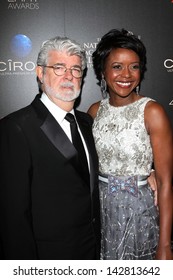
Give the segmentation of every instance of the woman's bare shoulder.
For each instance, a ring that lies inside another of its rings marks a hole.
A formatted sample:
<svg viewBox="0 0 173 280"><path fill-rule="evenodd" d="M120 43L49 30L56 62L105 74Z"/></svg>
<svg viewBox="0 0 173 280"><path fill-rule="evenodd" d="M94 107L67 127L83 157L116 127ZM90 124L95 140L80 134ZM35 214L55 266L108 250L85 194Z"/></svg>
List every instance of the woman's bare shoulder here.
<svg viewBox="0 0 173 280"><path fill-rule="evenodd" d="M151 130L150 129L154 130L158 128L163 129L163 130L167 128L167 126L170 130L170 120L165 110L162 105L157 102L151 101L149 101L146 106L145 109L145 121L147 130Z"/></svg>
<svg viewBox="0 0 173 280"><path fill-rule="evenodd" d="M100 105L100 101L97 102L92 104L89 108L87 112L89 114L90 114L93 119L95 118Z"/></svg>

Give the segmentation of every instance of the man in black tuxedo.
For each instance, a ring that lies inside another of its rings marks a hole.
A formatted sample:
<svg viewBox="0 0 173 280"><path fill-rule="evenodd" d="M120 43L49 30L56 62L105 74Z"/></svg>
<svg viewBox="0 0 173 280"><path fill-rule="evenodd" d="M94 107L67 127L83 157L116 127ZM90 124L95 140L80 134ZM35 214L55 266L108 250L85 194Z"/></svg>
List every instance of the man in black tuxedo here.
<svg viewBox="0 0 173 280"><path fill-rule="evenodd" d="M36 69L38 82L43 94L38 94L32 103L28 106L7 116L0 121L0 233L2 252L2 259L59 259L63 260L68 259L99 259L100 226L99 221L99 201L97 181L98 175L98 161L91 129L92 121L89 115L74 109L74 103L80 93L83 76L86 65L85 53L79 44L68 38L56 37L45 42L41 48L38 56ZM71 127L69 121L65 119L68 112L75 116L87 159L87 166L82 170L83 161L72 143Z"/></svg>

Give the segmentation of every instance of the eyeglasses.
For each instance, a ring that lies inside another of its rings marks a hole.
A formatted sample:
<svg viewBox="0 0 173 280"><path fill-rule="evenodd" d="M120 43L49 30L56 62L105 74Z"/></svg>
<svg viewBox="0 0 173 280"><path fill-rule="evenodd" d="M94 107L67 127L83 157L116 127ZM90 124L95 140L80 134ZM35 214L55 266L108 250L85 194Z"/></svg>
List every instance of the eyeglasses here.
<svg viewBox="0 0 173 280"><path fill-rule="evenodd" d="M68 69L71 73L73 77L77 78L81 78L83 74L83 72L81 68L80 67L76 67L68 68L64 66L60 65L46 66L48 65L38 65L41 66L49 68L52 68L54 72L57 76L61 76L65 74Z"/></svg>

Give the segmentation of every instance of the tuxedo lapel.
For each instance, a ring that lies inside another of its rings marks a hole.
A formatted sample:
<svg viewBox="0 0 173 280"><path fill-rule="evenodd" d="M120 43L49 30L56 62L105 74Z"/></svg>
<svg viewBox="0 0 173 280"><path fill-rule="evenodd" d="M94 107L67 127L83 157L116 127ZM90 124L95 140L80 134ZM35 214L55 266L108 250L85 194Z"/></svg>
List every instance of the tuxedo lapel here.
<svg viewBox="0 0 173 280"><path fill-rule="evenodd" d="M40 95L37 95L31 105L33 106L38 117L40 121L40 127L41 129L48 138L53 145L61 152L64 157L70 160L71 159L75 157L76 157L76 151L74 147L69 139L61 127L52 115L45 106L40 100Z"/></svg>
<svg viewBox="0 0 173 280"><path fill-rule="evenodd" d="M40 127L42 130L53 144L66 158L70 159L76 156L76 151L71 143L69 139L63 130L51 114L48 114L47 117L44 122Z"/></svg>

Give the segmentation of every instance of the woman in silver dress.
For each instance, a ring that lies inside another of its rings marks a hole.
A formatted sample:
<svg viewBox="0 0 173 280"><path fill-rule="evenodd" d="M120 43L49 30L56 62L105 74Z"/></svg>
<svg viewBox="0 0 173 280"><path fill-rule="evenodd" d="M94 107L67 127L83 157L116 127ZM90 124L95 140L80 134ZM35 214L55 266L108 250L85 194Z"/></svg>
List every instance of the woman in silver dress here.
<svg viewBox="0 0 173 280"><path fill-rule="evenodd" d="M105 98L91 106L88 112L94 119L93 128L93 132L99 159L99 181L101 208L102 236L101 245L101 259L123 259L130 260L135 259L139 260L146 259L172 259L171 244L172 214L172 181L173 159L173 138L171 125L165 112L162 106L151 98L142 96L139 92L140 84L143 79L146 68L146 50L144 45L138 37L123 29L119 30L113 29L103 36L101 40L98 44L96 50L93 54L93 64L96 76L98 80ZM158 189L158 209L153 202L153 193L148 184L147 179L151 172L153 161L155 170L156 178Z"/></svg>

